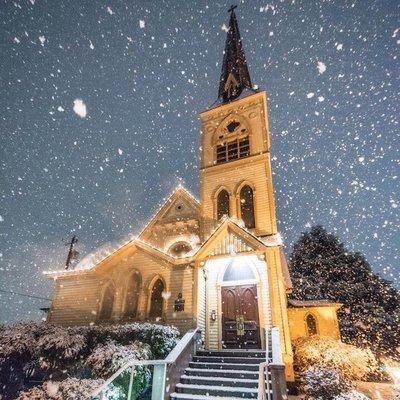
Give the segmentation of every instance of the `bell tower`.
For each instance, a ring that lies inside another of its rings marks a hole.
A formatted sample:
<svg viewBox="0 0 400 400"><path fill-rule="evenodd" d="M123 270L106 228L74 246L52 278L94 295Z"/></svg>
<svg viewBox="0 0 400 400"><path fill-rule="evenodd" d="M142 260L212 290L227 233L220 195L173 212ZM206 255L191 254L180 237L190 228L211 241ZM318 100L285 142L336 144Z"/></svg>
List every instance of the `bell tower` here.
<svg viewBox="0 0 400 400"><path fill-rule="evenodd" d="M213 106L200 114L202 134L201 175L201 200L204 219L203 232L206 236L224 215L240 221L257 236L269 236L277 233L276 215L270 156L270 144L266 92L253 89L234 8L229 9L230 15L218 93L218 100Z"/></svg>

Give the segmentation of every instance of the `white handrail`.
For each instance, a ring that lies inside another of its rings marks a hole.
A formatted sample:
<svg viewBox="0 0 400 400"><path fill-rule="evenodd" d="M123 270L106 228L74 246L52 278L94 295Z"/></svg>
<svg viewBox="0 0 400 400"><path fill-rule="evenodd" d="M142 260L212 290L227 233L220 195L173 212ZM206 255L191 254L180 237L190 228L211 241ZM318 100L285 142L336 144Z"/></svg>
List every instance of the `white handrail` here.
<svg viewBox="0 0 400 400"><path fill-rule="evenodd" d="M266 392L269 400L270 395L269 390L269 386L268 381L269 383L268 370L268 361L259 364L259 369L258 390L258 395L257 399L260 400L267 400L266 397ZM265 379L267 379L267 387L265 384ZM265 376L266 374L265 373L267 372L267 376Z"/></svg>
<svg viewBox="0 0 400 400"><path fill-rule="evenodd" d="M271 330L271 339L272 359L272 363L275 364L283 364L283 361L281 348L280 335L279 328L277 327L272 327Z"/></svg>
<svg viewBox="0 0 400 400"><path fill-rule="evenodd" d="M98 388L91 393L90 398L97 396L103 392L116 378L128 369L132 368L131 375L133 372L133 367L138 366L148 366L152 365L157 366L165 366L175 363L179 356L182 352L192 340L194 336L198 334L199 330L197 327L195 330L187 332L167 356L164 360L132 360L128 362L121 367L112 375Z"/></svg>

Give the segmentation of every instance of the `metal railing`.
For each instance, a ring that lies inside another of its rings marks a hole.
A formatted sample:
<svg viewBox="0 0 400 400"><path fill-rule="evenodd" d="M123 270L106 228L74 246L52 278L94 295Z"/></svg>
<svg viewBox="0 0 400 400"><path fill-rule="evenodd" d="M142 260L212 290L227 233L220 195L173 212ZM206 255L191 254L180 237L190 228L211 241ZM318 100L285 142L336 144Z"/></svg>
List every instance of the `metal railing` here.
<svg viewBox="0 0 400 400"><path fill-rule="evenodd" d="M90 399L97 400L116 399L116 392L113 383L124 374L130 373L128 388L127 396L122 397L127 400L134 400L132 396L133 394L134 380L138 367L153 367L151 386L151 400L164 400L166 393L167 369L169 366L177 364L182 354L188 350L189 346L193 346L191 353L196 351L199 340L200 330L196 329L186 333L164 360L133 360L128 362L120 368L97 389L91 394ZM169 392L172 387L168 387Z"/></svg>

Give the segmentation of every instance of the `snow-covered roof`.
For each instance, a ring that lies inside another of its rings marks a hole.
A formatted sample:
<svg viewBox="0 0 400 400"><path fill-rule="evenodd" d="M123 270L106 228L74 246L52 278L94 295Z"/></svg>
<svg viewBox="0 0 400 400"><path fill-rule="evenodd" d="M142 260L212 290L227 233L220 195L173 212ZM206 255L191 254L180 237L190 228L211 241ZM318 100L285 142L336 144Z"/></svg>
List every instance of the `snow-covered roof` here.
<svg viewBox="0 0 400 400"><path fill-rule="evenodd" d="M340 307L343 305L340 303L332 302L328 300L299 300L289 299L288 301L289 305L296 308L303 307Z"/></svg>
<svg viewBox="0 0 400 400"><path fill-rule="evenodd" d="M280 246L281 240L279 234L271 236L269 240L262 241L251 232L245 228L239 225L237 221L231 218L225 217L221 221L217 227L194 253L187 257L179 257L171 255L136 237L129 240L120 246L116 247L113 251L109 251L104 257L98 259L94 258L92 263L79 267L79 265L73 270L67 270L45 271L44 274L50 277L72 276L82 274L89 273L95 270L107 260L121 251L133 247L139 248L173 265L180 265L189 263L193 260L205 253L206 249L217 235L229 227L245 239L250 241L258 247L262 248ZM275 240L272 236L276 236Z"/></svg>

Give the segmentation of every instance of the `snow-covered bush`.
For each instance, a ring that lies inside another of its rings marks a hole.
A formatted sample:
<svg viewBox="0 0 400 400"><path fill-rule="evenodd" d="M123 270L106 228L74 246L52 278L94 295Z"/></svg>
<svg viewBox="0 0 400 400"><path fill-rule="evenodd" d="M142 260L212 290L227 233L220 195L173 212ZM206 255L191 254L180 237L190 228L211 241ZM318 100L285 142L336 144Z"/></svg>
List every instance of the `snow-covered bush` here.
<svg viewBox="0 0 400 400"><path fill-rule="evenodd" d="M148 359L151 353L149 345L136 341L134 343L126 345L121 345L114 342L109 342L103 345L100 345L90 354L85 363L90 367L95 376L103 378L107 378L130 360Z"/></svg>
<svg viewBox="0 0 400 400"><path fill-rule="evenodd" d="M105 382L102 380L69 378L62 381L47 381L40 387L34 387L26 391L20 393L17 400L71 400L85 400L89 398L90 394Z"/></svg>
<svg viewBox="0 0 400 400"><path fill-rule="evenodd" d="M355 390L352 390L346 393L342 394L341 394L335 397L335 400L369 400L369 398L363 394Z"/></svg>
<svg viewBox="0 0 400 400"><path fill-rule="evenodd" d="M126 338L131 338L131 341L138 340L151 345L152 358L164 358L173 348L178 343L179 332L175 327L146 323L133 323L131 324L123 325L116 328L114 326L114 333L117 339L122 344Z"/></svg>
<svg viewBox="0 0 400 400"><path fill-rule="evenodd" d="M83 355L86 349L86 338L85 334L79 334L68 328L55 327L53 330L40 337L37 343L37 349L41 367L45 369L56 368L63 368L63 366L75 361Z"/></svg>
<svg viewBox="0 0 400 400"><path fill-rule="evenodd" d="M40 381L57 380L64 384L66 378L87 379L106 378L117 370L120 365L128 359L164 358L178 341L179 333L176 328L146 323L137 323L122 325L67 327L56 326L44 323L25 323L1 328L0 341L0 398L14 399L20 391L29 389L32 385L31 381ZM148 383L148 369L138 370L136 376L138 392ZM105 352L109 354L113 352L108 363L99 356ZM34 388L31 398L36 398L44 388Z"/></svg>
<svg viewBox="0 0 400 400"><path fill-rule="evenodd" d="M350 390L350 386L341 373L337 369L321 366L315 366L308 369L305 374L305 380L304 391L309 399L314 399L335 400L336 396L340 395L349 391Z"/></svg>
<svg viewBox="0 0 400 400"><path fill-rule="evenodd" d="M303 374L311 367L315 365L323 365L331 368L335 368L341 371L345 378L352 380L366 380L372 374L378 370L378 363L375 357L371 351L367 349L361 349L354 346L346 344L328 337L318 336L316 335L308 338L300 338L294 342L294 365L296 370L299 374Z"/></svg>
<svg viewBox="0 0 400 400"><path fill-rule="evenodd" d="M336 369L318 365L308 369L304 376L304 386L303 388L306 394L308 400L368 400L368 397L353 389L351 382L345 379L342 373Z"/></svg>

